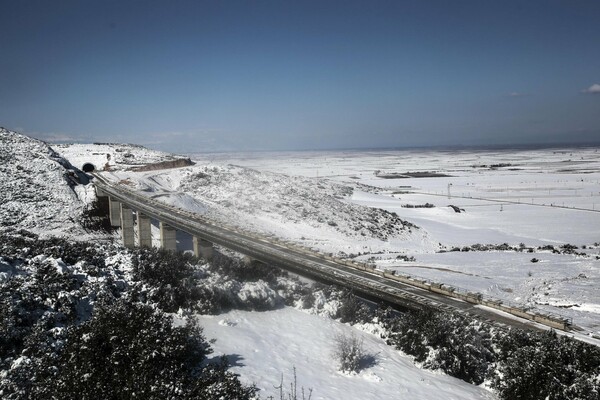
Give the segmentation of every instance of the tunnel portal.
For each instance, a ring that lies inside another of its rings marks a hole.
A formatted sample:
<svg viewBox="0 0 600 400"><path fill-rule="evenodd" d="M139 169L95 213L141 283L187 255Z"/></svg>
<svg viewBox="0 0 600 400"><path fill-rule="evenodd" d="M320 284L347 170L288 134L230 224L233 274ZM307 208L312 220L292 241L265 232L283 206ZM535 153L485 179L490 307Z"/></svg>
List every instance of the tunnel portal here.
<svg viewBox="0 0 600 400"><path fill-rule="evenodd" d="M91 163L84 163L82 167L83 172L89 173L90 172L94 172L95 170L95 166Z"/></svg>

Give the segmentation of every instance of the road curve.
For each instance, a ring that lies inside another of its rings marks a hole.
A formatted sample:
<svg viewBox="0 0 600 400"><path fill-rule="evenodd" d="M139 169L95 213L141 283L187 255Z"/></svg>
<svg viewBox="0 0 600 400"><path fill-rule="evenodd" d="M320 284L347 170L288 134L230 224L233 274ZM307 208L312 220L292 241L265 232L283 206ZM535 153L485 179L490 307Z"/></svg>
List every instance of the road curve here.
<svg viewBox="0 0 600 400"><path fill-rule="evenodd" d="M437 293L389 279L375 273L346 265L340 260L333 259L308 249L289 244L253 233L242 232L235 228L216 224L206 219L201 215L177 208L148 197L128 188L123 184L110 182L95 172L93 183L102 192L134 209L175 228L251 257L257 260L304 275L347 287L360 294L394 304L402 308L421 309L428 307L440 310L458 311L464 314L477 317L489 323L504 327L508 326L529 329L542 329L537 323L501 313Z"/></svg>

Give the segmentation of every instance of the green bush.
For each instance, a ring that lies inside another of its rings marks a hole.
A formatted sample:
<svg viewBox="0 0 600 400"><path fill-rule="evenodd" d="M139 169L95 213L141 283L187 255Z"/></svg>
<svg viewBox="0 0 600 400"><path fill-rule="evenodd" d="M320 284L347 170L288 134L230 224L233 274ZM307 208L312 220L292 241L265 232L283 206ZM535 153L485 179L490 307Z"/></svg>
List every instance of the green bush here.
<svg viewBox="0 0 600 400"><path fill-rule="evenodd" d="M197 287L193 266L197 262L196 258L186 253L179 253L153 248L149 249L134 249L132 258L133 274L134 279L142 282L153 288L148 291L149 301L157 303L164 312L175 312L179 309L194 309L202 294Z"/></svg>
<svg viewBox="0 0 600 400"><path fill-rule="evenodd" d="M227 397L244 399L250 398L256 389L243 387L232 373L226 372L226 365L211 365L207 367L201 365L211 350L199 327L193 323L174 327L172 318L150 306L123 301L98 307L92 319L78 326L69 327L64 337L65 344L55 355L45 356L34 374L35 379L31 392L33 398L88 399L126 399L213 398L214 390L224 387L235 389L236 397Z"/></svg>
<svg viewBox="0 0 600 400"><path fill-rule="evenodd" d="M558 335L553 331L541 333L536 333L514 330L510 334L499 337L497 343L499 361L491 385L499 394L502 399L558 399L571 400L600 399L600 383L598 379L600 372L600 349L595 346L563 336Z"/></svg>

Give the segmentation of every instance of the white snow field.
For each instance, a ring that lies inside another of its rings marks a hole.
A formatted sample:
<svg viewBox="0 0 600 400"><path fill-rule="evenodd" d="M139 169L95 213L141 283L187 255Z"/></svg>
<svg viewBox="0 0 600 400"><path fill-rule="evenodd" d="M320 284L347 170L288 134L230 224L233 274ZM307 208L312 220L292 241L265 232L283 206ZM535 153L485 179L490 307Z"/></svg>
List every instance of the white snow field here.
<svg viewBox="0 0 600 400"><path fill-rule="evenodd" d="M316 250L374 263L378 266L477 292L503 301L572 318L574 324L583 328L586 335L600 335L600 212L600 154L593 148L552 150L474 151L439 152L433 151L313 152L246 154L193 154L194 166L135 173L126 162L114 162L103 175L153 198L199 213L217 221L293 241ZM201 318L207 337L218 337L215 350L237 362L235 369L245 381L259 383L265 395L279 396L273 386L278 385L282 371L288 384L296 366L300 386L315 388L314 398L495 398L490 392L438 373L423 371L375 336L329 320L289 308L265 313L231 312L224 315ZM377 362L357 375L341 375L329 361L334 335L344 329L365 337L365 345L376 357ZM113 162L121 154L132 154L139 164L173 159L168 155L119 144L121 151L111 153ZM73 163L87 162L87 153L110 153L115 144L96 152L92 145L61 146L60 153ZM487 250L473 251L473 244L488 245ZM465 210L458 214L449 205ZM408 208L428 204L431 208Z"/></svg>
<svg viewBox="0 0 600 400"><path fill-rule="evenodd" d="M358 259L375 261L377 266L479 292L485 296L570 318L589 334L600 335L600 263L598 259L600 244L600 153L597 148L474 151L372 151L200 154L194 157L218 164L233 164L265 172L284 174L343 184L354 188L353 194L345 202L383 209L396 213L403 219L420 227L421 247L415 237L408 241L364 241L340 246L327 233L315 232L315 236L332 246L329 251L363 252ZM512 247L525 246L523 253L513 250L499 251L439 252L476 244L498 245L506 243ZM567 243L579 247L573 253L559 249ZM553 245L562 255L537 247ZM427 203L435 206L431 208L406 208ZM405 261L398 256L414 257L416 261ZM457 214L449 205L465 209ZM530 262L535 257L539 262Z"/></svg>
<svg viewBox="0 0 600 400"><path fill-rule="evenodd" d="M153 198L203 214L217 221L295 242L322 252L352 257L407 274L440 282L510 303L569 318L591 335L600 335L600 227L600 154L596 148L478 151L374 151L199 154L191 155L197 164L189 167L143 172L129 171L130 159L140 163L162 161L173 156L133 146L105 145L100 150L91 145L60 146L61 153L73 163L82 164L88 155L112 153L109 178L126 183ZM509 244L509 250L451 252L475 244L496 245ZM572 252L561 248L566 243L577 246ZM131 154L123 164L115 161L124 154ZM465 210L457 214L449 205ZM429 204L431 208L407 208Z"/></svg>
<svg viewBox="0 0 600 400"><path fill-rule="evenodd" d="M284 383L284 393L290 392L289 385L293 380L293 367L297 372L298 395L303 386L308 399L308 389L313 388L312 399L353 399L370 400L393 399L496 399L495 395L489 391L441 373L420 369L414 365L412 359L399 353L374 334L366 333L327 318L309 314L290 307L281 310L265 312L232 311L219 316L200 316L199 320L207 337L219 338L213 345L215 356L224 355L234 364L232 371L240 374L245 383L256 383L260 389L261 398L279 397L278 387L283 373ZM332 357L335 347L335 336L341 334L363 337L365 352L373 357L371 364L357 374L340 373Z"/></svg>

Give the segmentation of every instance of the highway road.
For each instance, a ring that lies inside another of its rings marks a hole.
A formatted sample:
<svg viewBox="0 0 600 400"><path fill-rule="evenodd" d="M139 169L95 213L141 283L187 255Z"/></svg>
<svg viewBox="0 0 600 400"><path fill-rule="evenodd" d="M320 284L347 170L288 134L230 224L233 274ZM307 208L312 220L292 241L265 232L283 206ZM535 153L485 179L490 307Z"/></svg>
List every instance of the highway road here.
<svg viewBox="0 0 600 400"><path fill-rule="evenodd" d="M387 278L367 270L363 270L345 264L343 260L332 259L314 251L254 233L243 232L233 227L229 227L209 221L200 215L176 208L132 190L123 184L109 182L98 174L94 174L94 185L115 200L128 205L133 209L182 231L243 254L262 262L289 270L298 274L348 287L356 293L371 299L380 300L393 304L401 308L418 309L429 307L439 310L456 311L479 318L499 326L510 326L529 329L541 329L539 325L531 321L506 314Z"/></svg>

